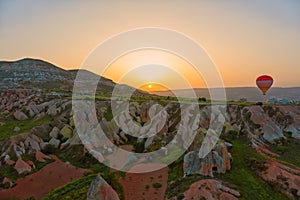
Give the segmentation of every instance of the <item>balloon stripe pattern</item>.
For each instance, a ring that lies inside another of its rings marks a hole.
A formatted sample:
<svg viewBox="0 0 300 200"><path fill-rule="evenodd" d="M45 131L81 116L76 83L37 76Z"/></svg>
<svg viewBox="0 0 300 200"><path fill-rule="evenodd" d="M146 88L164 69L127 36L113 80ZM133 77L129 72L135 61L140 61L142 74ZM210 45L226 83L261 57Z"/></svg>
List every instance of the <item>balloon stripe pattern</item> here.
<svg viewBox="0 0 300 200"><path fill-rule="evenodd" d="M263 76L259 76L256 80L256 83L258 87L262 92L265 96L266 93L272 85L273 83L273 78L271 76L265 75L261 75Z"/></svg>

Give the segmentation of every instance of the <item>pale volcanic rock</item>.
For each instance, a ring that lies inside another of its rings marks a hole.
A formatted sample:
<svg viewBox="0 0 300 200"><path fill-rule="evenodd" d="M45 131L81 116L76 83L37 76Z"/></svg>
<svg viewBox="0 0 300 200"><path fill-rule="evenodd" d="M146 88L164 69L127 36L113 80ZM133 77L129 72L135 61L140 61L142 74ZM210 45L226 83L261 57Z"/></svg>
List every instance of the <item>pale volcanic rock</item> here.
<svg viewBox="0 0 300 200"><path fill-rule="evenodd" d="M41 149L39 143L41 142L39 138L37 138L33 133L31 136L26 138L24 142L24 143L26 147L31 147L29 148L33 150L40 151Z"/></svg>
<svg viewBox="0 0 300 200"><path fill-rule="evenodd" d="M100 175L97 175L96 179L92 182L88 191L87 196L87 200L119 200L118 194L115 191Z"/></svg>
<svg viewBox="0 0 300 200"><path fill-rule="evenodd" d="M196 174L200 174L204 176L208 176L213 177L215 172L216 173L224 173L231 168L231 156L229 152L225 143L218 143L214 148L207 156L202 159L200 158L199 157L198 151L191 151L184 156L184 166L183 168L185 176L187 175Z"/></svg>
<svg viewBox="0 0 300 200"><path fill-rule="evenodd" d="M25 162L30 165L34 170L35 168L35 163L34 165L33 161L29 160Z"/></svg>
<svg viewBox="0 0 300 200"><path fill-rule="evenodd" d="M275 142L273 141L279 138L285 138L282 132L282 131L279 126L272 121L268 121L263 124L263 138L269 142L272 143Z"/></svg>
<svg viewBox="0 0 300 200"><path fill-rule="evenodd" d="M72 137L73 133L72 135L73 131L73 128L71 126L67 125L65 125L60 131L60 133L63 137L68 139Z"/></svg>
<svg viewBox="0 0 300 200"><path fill-rule="evenodd" d="M58 148L60 144L60 140L56 139L57 138L53 138L49 141L49 145L50 144L56 147L57 148Z"/></svg>
<svg viewBox="0 0 300 200"><path fill-rule="evenodd" d="M204 180L201 180L197 182L192 184L189 189L185 192L184 193L184 199L186 200L203 199L207 199L211 200L215 199L226 200L237 200L240 195L238 191L231 189L225 186L220 182L216 180L208 179Z"/></svg>
<svg viewBox="0 0 300 200"><path fill-rule="evenodd" d="M25 114L21 111L16 111L16 113L15 111L13 115L16 120L22 121L27 119L29 118L25 115L27 114Z"/></svg>
<svg viewBox="0 0 300 200"><path fill-rule="evenodd" d="M21 156L20 156L17 161L14 167L18 173L19 174L26 173L27 171L27 173L31 172L31 168L32 169L30 165L24 161L22 160Z"/></svg>
<svg viewBox="0 0 300 200"><path fill-rule="evenodd" d="M40 162L45 162L46 160L44 159L51 159L51 157L46 155L39 151L36 151L35 156L36 160Z"/></svg>
<svg viewBox="0 0 300 200"><path fill-rule="evenodd" d="M270 182L271 183L276 183L276 184L280 190L291 198L296 199L300 198L300 169L298 168L292 168L275 161L268 161L263 165L267 168L266 170L259 173L262 178L266 181Z"/></svg>
<svg viewBox="0 0 300 200"><path fill-rule="evenodd" d="M19 132L20 130L20 128L16 126L13 130L15 132Z"/></svg>
<svg viewBox="0 0 300 200"><path fill-rule="evenodd" d="M49 132L49 136L53 138L57 138L60 131L57 127L54 127L50 133Z"/></svg>
<svg viewBox="0 0 300 200"><path fill-rule="evenodd" d="M15 163L16 162L10 159L6 159L8 160L5 160L5 163L10 166L14 165Z"/></svg>
<svg viewBox="0 0 300 200"><path fill-rule="evenodd" d="M2 182L3 185L8 184L8 185L10 189L13 185L13 182L9 179L6 177L5 176Z"/></svg>

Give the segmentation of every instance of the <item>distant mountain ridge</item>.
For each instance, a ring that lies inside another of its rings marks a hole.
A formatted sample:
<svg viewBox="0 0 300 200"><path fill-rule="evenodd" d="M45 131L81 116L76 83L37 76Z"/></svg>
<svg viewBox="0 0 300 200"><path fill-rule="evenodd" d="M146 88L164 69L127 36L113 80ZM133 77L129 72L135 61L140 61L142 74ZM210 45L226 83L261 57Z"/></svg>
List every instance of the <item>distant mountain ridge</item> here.
<svg viewBox="0 0 300 200"><path fill-rule="evenodd" d="M247 100L248 101L256 102L257 101L266 101L270 98L274 97L280 99L284 98L290 100L300 101L300 87L282 88L278 87L274 87L269 90L266 95L262 95L261 91L258 88L254 87L231 87L229 88L225 88L227 100L230 101L238 101L242 98ZM196 95L199 97L204 97L208 99L211 99L209 93L209 91L207 88L195 88L194 90ZM181 97L192 97L191 92L192 94L192 89L178 89L180 90L175 90L177 94ZM151 93L163 96L174 96L174 94L170 91L154 91L156 92L151 92ZM210 90L216 92L222 90L219 88L212 88Z"/></svg>

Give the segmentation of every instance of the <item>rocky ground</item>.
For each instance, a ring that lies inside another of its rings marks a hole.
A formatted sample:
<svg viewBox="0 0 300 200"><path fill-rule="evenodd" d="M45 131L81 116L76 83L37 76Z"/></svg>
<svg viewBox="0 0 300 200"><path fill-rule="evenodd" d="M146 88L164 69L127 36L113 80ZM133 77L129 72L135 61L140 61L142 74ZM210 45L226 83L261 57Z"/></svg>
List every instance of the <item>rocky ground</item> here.
<svg viewBox="0 0 300 200"><path fill-rule="evenodd" d="M160 171L152 182L149 176L154 177L154 175L146 175L139 181L139 175L129 174L119 180L125 190L123 198L130 199L132 194L135 198L142 198L147 199L151 198L162 199L162 195L169 195L164 192L168 181L170 186L178 184L183 180L196 176L195 182L189 184L189 188L177 195L168 197L171 199L182 198L190 199L197 196L207 199L234 199L243 198L243 192L238 190L237 186L230 188L233 184L222 180L218 174L227 174L235 164L235 157L230 153L235 147L233 138L243 138L252 149L264 158L264 162L253 161L252 168L256 170L256 174L259 179L271 185L276 184L275 188L291 199L299 198L299 189L300 172L297 160L291 163L284 153L276 151L281 148L287 151L288 145L299 147L300 111L299 106L245 105L231 105L227 107L227 111L224 117L225 121L221 138L212 150L203 158L198 157L200 149L208 130L212 110L207 106L201 105L200 110L200 122L196 137L186 153L176 162L182 166L178 168L182 171L178 180L166 179L168 175L167 170ZM25 185L34 185L37 178L29 178L37 176L50 166L53 161L50 153L55 152L67 153L74 146L80 146L82 154L88 154L87 150L82 145L76 130L71 109L71 100L67 98L59 98L35 91L25 90L4 90L1 97L1 130L5 130L6 135L1 138L1 165L3 169L1 175L2 189L0 195L17 194L20 188L24 188L22 179L28 180ZM164 102L163 106L167 107L168 115L167 123L162 124L162 128L157 135L146 140L134 140L120 130L110 117L109 102L99 101L97 105L98 119L111 141L117 144L127 144L133 146L133 151L147 152L162 148L163 144L167 144L175 135L179 125L178 120L178 104L171 102ZM151 103L130 103L130 115L140 124L146 123L149 119ZM19 127L7 126L12 121L17 123L24 122L29 124L50 118L47 122L28 129L23 125ZM155 190L152 185L158 176L165 177L159 183L162 188ZM127 187L140 188L140 192L134 192ZM150 181L148 184L141 184L148 177ZM42 196L35 195L32 189L32 195L38 199ZM99 192L104 191L102 195L106 196L107 190L99 190ZM128 165L128 157L123 164ZM200 177L210 177L214 179L204 179ZM58 174L54 169L53 173ZM145 188L149 184L149 189Z"/></svg>

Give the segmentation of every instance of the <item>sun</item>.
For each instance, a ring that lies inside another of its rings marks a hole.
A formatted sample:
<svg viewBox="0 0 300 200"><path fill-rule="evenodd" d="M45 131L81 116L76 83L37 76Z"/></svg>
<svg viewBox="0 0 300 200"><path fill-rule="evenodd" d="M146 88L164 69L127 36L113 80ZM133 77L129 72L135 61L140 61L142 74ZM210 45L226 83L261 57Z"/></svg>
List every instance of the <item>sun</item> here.
<svg viewBox="0 0 300 200"><path fill-rule="evenodd" d="M150 85L149 83L148 88L151 89L152 87L151 83Z"/></svg>

